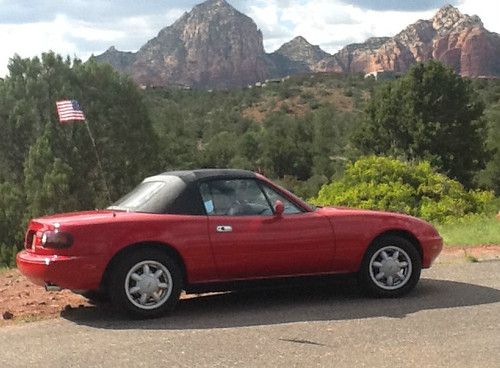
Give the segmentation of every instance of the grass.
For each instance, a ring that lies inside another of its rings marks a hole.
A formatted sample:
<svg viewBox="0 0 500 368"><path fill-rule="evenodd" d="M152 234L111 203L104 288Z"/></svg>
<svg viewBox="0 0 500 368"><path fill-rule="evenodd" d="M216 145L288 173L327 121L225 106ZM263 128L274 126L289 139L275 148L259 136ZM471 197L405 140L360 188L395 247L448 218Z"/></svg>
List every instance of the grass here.
<svg viewBox="0 0 500 368"><path fill-rule="evenodd" d="M467 246L491 244L500 245L500 220L493 218L486 218L484 219L475 219L467 222L438 225L436 227L441 235L444 239L445 245L452 246L456 245Z"/></svg>

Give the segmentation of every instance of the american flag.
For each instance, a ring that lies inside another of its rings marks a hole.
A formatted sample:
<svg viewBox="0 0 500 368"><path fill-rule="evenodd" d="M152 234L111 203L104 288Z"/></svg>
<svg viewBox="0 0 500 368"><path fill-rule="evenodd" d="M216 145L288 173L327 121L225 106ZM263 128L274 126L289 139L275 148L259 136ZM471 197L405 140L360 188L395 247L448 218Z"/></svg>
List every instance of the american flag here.
<svg viewBox="0 0 500 368"><path fill-rule="evenodd" d="M59 117L60 123L64 123L72 121L85 121L85 116L77 100L66 100L62 101L56 102L57 110Z"/></svg>

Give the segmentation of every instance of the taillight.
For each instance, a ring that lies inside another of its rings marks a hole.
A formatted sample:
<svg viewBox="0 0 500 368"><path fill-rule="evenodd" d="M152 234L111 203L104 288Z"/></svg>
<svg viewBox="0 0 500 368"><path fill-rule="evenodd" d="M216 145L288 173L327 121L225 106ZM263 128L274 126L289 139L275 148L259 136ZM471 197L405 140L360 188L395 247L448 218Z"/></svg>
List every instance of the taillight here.
<svg viewBox="0 0 500 368"><path fill-rule="evenodd" d="M46 248L57 249L62 249L70 247L73 243L73 239L72 235L66 232L63 232L56 230L52 231L47 231L43 232L41 239L41 243L42 247Z"/></svg>

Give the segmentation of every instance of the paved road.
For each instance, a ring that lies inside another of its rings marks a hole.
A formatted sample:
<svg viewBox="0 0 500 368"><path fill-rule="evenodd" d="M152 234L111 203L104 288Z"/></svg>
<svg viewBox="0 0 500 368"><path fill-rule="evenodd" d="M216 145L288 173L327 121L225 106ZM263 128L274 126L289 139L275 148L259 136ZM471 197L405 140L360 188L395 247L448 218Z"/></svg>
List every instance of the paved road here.
<svg viewBox="0 0 500 368"><path fill-rule="evenodd" d="M416 291L406 298L393 300L367 299L357 295L349 283L308 291L303 289L216 295L201 297L182 301L174 315L162 319L145 321L131 321L115 316L108 309L84 308L63 313L62 319L0 328L0 367L171 367L432 367L498 367L500 360L500 261L489 262L440 265L423 273L423 278Z"/></svg>

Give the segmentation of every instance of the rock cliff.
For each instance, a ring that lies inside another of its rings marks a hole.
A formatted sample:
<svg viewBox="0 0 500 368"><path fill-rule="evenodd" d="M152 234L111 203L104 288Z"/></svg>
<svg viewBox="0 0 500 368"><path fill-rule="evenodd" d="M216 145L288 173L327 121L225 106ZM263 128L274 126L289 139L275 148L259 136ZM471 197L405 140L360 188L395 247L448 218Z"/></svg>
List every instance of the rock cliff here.
<svg viewBox="0 0 500 368"><path fill-rule="evenodd" d="M450 5L446 5L438 11L431 20L419 20L392 38L371 38L364 43L348 45L337 53L319 62L316 69L327 72L331 71L348 73L385 71L404 72L415 62L437 59L452 67L461 75L470 77L491 76L500 76L500 36L485 29L479 17L462 14L458 9Z"/></svg>
<svg viewBox="0 0 500 368"><path fill-rule="evenodd" d="M485 29L479 17L462 14L458 9L450 5L442 7L431 20L418 20L393 37L373 37L362 43L348 45L335 54L330 55L300 36L295 38L270 54L265 54L262 34L252 19L238 11L224 0L209 0L196 6L171 25L161 30L157 36L149 41L136 53L119 51L112 47L95 59L100 62L108 62L119 71L129 74L142 86L178 86L221 89L245 86L269 78L312 72L367 73L383 71L404 72L414 63L435 58L451 66L461 75L471 77L500 77L500 36Z"/></svg>
<svg viewBox="0 0 500 368"><path fill-rule="evenodd" d="M304 37L299 36L288 42L283 45L273 53L268 56L274 63L277 73L281 75L286 75L311 72L316 70L318 63L322 60L330 56L318 46L310 44Z"/></svg>
<svg viewBox="0 0 500 368"><path fill-rule="evenodd" d="M149 86L157 86L180 85L192 87L215 88L225 88L243 86L264 79L268 76L268 72L263 45L262 34L252 19L239 12L224 0L210 0L195 6L191 12L185 14L172 25L161 30L158 36L147 42L137 53L136 58L131 68L131 74L138 83Z"/></svg>

